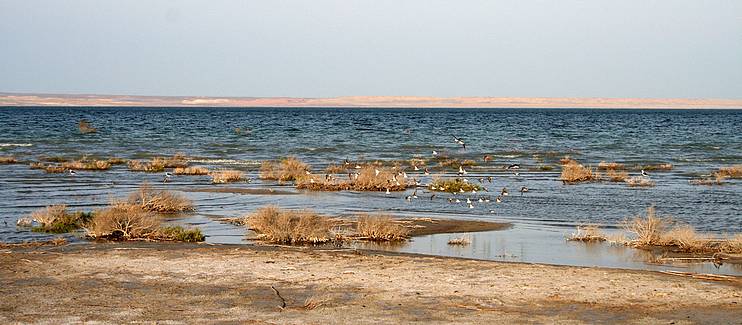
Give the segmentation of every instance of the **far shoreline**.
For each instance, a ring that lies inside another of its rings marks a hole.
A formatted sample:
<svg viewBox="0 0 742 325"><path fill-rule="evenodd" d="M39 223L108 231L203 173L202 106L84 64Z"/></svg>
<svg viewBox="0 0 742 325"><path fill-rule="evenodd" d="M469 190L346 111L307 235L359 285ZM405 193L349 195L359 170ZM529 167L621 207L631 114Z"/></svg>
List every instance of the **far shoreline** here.
<svg viewBox="0 0 742 325"><path fill-rule="evenodd" d="M742 99L636 98L559 98L529 97L427 97L405 96L356 96L317 98L271 97L216 97L194 96L153 96L78 94L48 94L0 92L0 107L87 107L94 108L117 107L189 108L322 108L436 109L627 109L660 110L669 109L678 110L693 109L726 110L742 109Z"/></svg>

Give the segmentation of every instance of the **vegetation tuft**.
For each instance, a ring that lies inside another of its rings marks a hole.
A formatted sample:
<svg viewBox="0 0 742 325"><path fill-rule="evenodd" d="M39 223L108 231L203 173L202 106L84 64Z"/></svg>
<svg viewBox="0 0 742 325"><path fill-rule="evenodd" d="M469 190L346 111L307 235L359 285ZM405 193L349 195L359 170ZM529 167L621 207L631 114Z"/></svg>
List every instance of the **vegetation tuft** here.
<svg viewBox="0 0 742 325"><path fill-rule="evenodd" d="M405 241L409 236L410 231L400 224L395 222L390 216L382 215L361 215L358 217L357 228L357 232L361 239L376 241Z"/></svg>
<svg viewBox="0 0 742 325"><path fill-rule="evenodd" d="M329 242L332 239L331 232L332 223L328 217L322 216L307 210L303 211L287 210L281 209L276 206L272 205L257 209L255 212L245 217L245 224L251 229L258 233L260 238L267 241L280 243L299 244L313 244Z"/></svg>
<svg viewBox="0 0 742 325"><path fill-rule="evenodd" d="M478 191L482 189L480 185L467 182L464 182L462 178L450 178L446 179L440 178L434 178L429 186L430 190L435 191L455 193L463 192Z"/></svg>

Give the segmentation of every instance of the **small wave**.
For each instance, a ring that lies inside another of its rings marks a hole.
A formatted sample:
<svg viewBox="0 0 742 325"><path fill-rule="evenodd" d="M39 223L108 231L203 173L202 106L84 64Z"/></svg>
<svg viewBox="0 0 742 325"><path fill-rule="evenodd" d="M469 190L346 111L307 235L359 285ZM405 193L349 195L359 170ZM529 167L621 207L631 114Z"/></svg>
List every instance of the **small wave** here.
<svg viewBox="0 0 742 325"><path fill-rule="evenodd" d="M29 147L34 145L30 143L0 143L0 147Z"/></svg>
<svg viewBox="0 0 742 325"><path fill-rule="evenodd" d="M189 162L207 164L211 164L232 165L260 165L261 163L260 161L252 160L243 160L223 159L193 159L187 161Z"/></svg>

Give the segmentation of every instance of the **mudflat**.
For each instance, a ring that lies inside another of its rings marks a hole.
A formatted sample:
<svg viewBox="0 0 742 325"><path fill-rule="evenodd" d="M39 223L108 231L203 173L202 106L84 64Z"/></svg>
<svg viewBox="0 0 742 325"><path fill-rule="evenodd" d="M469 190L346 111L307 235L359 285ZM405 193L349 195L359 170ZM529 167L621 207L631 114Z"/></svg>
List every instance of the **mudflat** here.
<svg viewBox="0 0 742 325"><path fill-rule="evenodd" d="M142 322L291 324L398 323L612 323L739 324L742 314L742 278L729 277L726 281L709 281L655 272L497 262L348 250L321 250L297 247L150 243L95 243L52 247L8 248L0 250L0 323Z"/></svg>

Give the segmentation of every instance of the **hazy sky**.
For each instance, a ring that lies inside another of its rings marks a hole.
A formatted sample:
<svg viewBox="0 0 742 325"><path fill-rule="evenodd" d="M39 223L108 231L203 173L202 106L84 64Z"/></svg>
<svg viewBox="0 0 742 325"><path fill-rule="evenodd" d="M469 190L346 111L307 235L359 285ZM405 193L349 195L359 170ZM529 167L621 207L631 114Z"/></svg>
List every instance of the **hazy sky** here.
<svg viewBox="0 0 742 325"><path fill-rule="evenodd" d="M585 97L742 98L742 0L647 0L459 1L403 0L381 1L323 0L291 1L136 1L68 0L62 1L0 0L0 92L33 92L162 95L323 97L357 95Z"/></svg>

